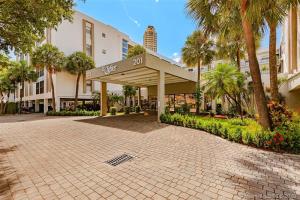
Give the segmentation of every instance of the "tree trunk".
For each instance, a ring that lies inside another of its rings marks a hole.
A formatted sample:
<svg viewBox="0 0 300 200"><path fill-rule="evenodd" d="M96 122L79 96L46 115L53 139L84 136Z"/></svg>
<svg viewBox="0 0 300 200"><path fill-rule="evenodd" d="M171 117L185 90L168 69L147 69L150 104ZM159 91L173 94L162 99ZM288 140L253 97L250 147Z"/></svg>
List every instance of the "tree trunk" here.
<svg viewBox="0 0 300 200"><path fill-rule="evenodd" d="M271 100L275 101L277 102L279 98L278 85L278 79L277 75L278 71L277 72L276 46L276 30L277 24L275 23L268 22L268 25L270 29L269 46L269 61L270 79L271 96Z"/></svg>
<svg viewBox="0 0 300 200"><path fill-rule="evenodd" d="M51 72L49 72L49 75L51 87L52 92L51 90L52 96L52 107L54 112L56 112L56 104L55 93L54 89L53 76L52 78L53 73Z"/></svg>
<svg viewBox="0 0 300 200"><path fill-rule="evenodd" d="M201 73L200 75L201 71L201 61L199 58L198 62L197 71L198 69L197 76L197 87L199 87L200 89ZM196 99L196 115L199 115L200 113L200 99Z"/></svg>
<svg viewBox="0 0 300 200"><path fill-rule="evenodd" d="M3 113L5 114L7 110L8 102L9 104L10 92L12 91L8 91L7 98L8 96L8 99L4 106Z"/></svg>
<svg viewBox="0 0 300 200"><path fill-rule="evenodd" d="M3 96L3 95L1 91L0 92L0 114L3 114L3 98L2 100Z"/></svg>
<svg viewBox="0 0 300 200"><path fill-rule="evenodd" d="M245 39L246 43L249 62L250 71L253 83L255 98L256 103L259 116L259 123L266 129L272 128L271 127L271 122L268 110L267 105L266 99L263 86L262 84L261 75L258 62L256 55L255 39L254 36L253 32L252 25L247 19L245 15L246 15L247 8L249 3L247 0L241 0L241 11L242 25Z"/></svg>
<svg viewBox="0 0 300 200"><path fill-rule="evenodd" d="M77 109L78 101L78 97L79 85L81 74L82 73L78 73L77 77L76 86L75 98L74 105L74 109L76 110Z"/></svg>
<svg viewBox="0 0 300 200"><path fill-rule="evenodd" d="M22 93L20 93L19 109L19 114L21 114L23 109L22 100L23 102L24 92L25 92L24 89L24 84L25 86L24 81L22 81L21 85L22 83Z"/></svg>
<svg viewBox="0 0 300 200"><path fill-rule="evenodd" d="M240 53L240 49L238 47L236 54L237 62L237 66L239 73L241 70L241 64Z"/></svg>

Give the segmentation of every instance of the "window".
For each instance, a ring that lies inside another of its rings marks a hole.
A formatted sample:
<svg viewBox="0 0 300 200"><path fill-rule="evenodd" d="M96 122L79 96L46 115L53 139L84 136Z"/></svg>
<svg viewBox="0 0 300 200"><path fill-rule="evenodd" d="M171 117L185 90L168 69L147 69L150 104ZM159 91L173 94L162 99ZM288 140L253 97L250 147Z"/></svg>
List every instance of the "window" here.
<svg viewBox="0 0 300 200"><path fill-rule="evenodd" d="M44 92L44 81L39 81L41 82L37 82L36 85L36 94L43 94Z"/></svg>
<svg viewBox="0 0 300 200"><path fill-rule="evenodd" d="M38 77L43 77L44 75L44 69L42 68L37 68L36 70Z"/></svg>
<svg viewBox="0 0 300 200"><path fill-rule="evenodd" d="M128 53L128 41L124 39L122 41L122 58L124 61L127 57Z"/></svg>
<svg viewBox="0 0 300 200"><path fill-rule="evenodd" d="M102 54L106 54L106 50L104 48L102 51Z"/></svg>
<svg viewBox="0 0 300 200"><path fill-rule="evenodd" d="M84 51L88 56L93 57L94 55L94 37L94 28L93 24L85 20L83 20L83 45Z"/></svg>
<svg viewBox="0 0 300 200"><path fill-rule="evenodd" d="M106 34L104 33L102 33L102 38L106 38Z"/></svg>

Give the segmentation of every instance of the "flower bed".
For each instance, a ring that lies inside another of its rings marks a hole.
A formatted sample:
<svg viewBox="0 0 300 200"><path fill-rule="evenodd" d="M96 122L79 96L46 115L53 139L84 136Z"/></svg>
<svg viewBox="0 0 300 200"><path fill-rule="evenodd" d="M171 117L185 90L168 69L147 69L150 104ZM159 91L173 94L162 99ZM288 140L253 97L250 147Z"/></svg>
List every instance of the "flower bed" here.
<svg viewBox="0 0 300 200"><path fill-rule="evenodd" d="M277 151L285 151L295 153L300 153L300 124L298 121L292 122L285 128L277 129L273 132L264 130L257 122L251 119L218 119L206 117L193 116L189 115L173 114L162 114L160 117L161 122L174 125L192 128L205 131L229 140L235 142L249 145L261 148L271 149Z"/></svg>
<svg viewBox="0 0 300 200"><path fill-rule="evenodd" d="M45 114L48 116L99 116L100 114L100 112L98 111L89 111L83 110L80 110L76 111L61 111L59 112L49 111Z"/></svg>

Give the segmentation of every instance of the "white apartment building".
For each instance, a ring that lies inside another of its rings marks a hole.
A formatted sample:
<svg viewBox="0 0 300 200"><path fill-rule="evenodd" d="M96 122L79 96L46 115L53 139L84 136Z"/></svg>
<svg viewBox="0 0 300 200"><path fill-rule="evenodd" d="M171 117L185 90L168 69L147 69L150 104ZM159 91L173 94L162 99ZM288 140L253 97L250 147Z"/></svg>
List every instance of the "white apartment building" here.
<svg viewBox="0 0 300 200"><path fill-rule="evenodd" d="M298 6L290 9L288 16L285 19L282 25L282 38L280 51L281 53L281 62L283 75L286 77L287 81L280 89L280 91L286 98L286 102L289 107L300 113L300 17L300 6Z"/></svg>
<svg viewBox="0 0 300 200"><path fill-rule="evenodd" d="M75 11L72 22L64 21L58 26L57 30L46 30L46 40L42 43L50 43L60 49L67 56L77 51L82 51L93 58L97 67L122 60L126 58L129 48L135 44L127 35L108 25L94 19L80 12ZM23 102L24 100L24 107L31 108L36 112L47 112L51 105L51 87L49 81L49 76L45 68L37 72L39 77L36 83L25 83L24 90L19 86L14 100L19 102L21 93L24 91ZM72 75L64 71L56 73L53 78L56 99L57 111L65 107L74 100L76 81L76 76ZM100 92L100 83L95 81L86 81L85 76L81 78L79 88L79 101L92 100L92 92ZM117 93L122 93L122 88L120 85L108 84L108 90ZM20 59L26 59L29 63L31 59L27 56Z"/></svg>

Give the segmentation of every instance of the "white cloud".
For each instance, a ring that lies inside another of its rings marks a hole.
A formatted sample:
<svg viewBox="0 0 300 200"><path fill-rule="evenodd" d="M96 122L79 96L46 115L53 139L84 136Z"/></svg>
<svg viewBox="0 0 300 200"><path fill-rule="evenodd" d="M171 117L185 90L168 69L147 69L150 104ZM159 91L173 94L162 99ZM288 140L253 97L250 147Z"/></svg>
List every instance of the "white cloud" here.
<svg viewBox="0 0 300 200"><path fill-rule="evenodd" d="M139 27L141 26L141 25L138 20L137 20L130 16L126 5L124 0L121 0L121 1L123 8L124 11L129 20L131 21Z"/></svg>
<svg viewBox="0 0 300 200"><path fill-rule="evenodd" d="M175 51L172 55L172 60L174 60L176 62L181 63L181 56L176 52Z"/></svg>

